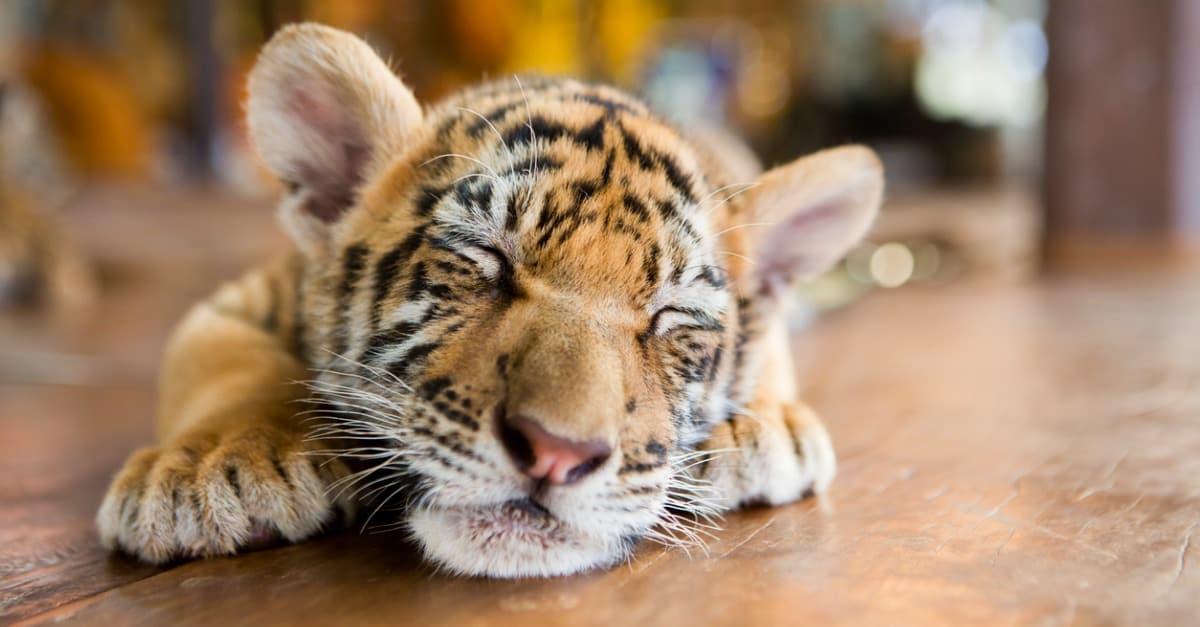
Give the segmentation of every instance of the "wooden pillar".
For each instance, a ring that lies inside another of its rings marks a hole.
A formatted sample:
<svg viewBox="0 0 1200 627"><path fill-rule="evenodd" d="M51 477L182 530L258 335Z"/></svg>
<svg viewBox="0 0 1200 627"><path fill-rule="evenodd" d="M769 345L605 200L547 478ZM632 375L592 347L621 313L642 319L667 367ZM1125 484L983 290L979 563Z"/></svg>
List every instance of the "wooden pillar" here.
<svg viewBox="0 0 1200 627"><path fill-rule="evenodd" d="M1046 183L1048 235L1161 236L1187 232L1200 235L1200 2L1195 0L1051 0L1047 23L1050 50L1046 128Z"/></svg>
<svg viewBox="0 0 1200 627"><path fill-rule="evenodd" d="M184 41L186 52L189 87L189 102L186 129L192 174L198 178L210 177L216 169L214 149L220 124L219 113L219 101L223 87L220 59L214 43L217 5L207 0L187 0L182 6L185 17L182 21Z"/></svg>
<svg viewBox="0 0 1200 627"><path fill-rule="evenodd" d="M1180 232L1200 238L1200 2L1193 0L1177 0L1173 37L1176 49L1173 77L1175 92L1173 117L1177 120L1177 133L1174 138L1173 158L1175 179L1174 184L1175 226Z"/></svg>

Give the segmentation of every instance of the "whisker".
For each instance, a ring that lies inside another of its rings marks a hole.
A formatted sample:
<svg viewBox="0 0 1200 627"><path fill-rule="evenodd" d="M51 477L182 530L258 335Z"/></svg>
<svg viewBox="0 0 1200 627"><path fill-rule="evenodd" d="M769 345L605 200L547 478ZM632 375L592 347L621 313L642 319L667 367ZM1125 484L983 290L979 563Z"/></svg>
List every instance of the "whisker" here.
<svg viewBox="0 0 1200 627"><path fill-rule="evenodd" d="M756 265L756 261L750 258L740 254L729 251L719 251L718 254L727 255L735 257L744 260L752 265Z"/></svg>
<svg viewBox="0 0 1200 627"><path fill-rule="evenodd" d="M465 155L454 153L447 153L430 158L419 165L423 167L435 161L447 158L457 158L466 160L477 164L487 170L498 183L502 179L495 170L491 166L479 159Z"/></svg>
<svg viewBox="0 0 1200 627"><path fill-rule="evenodd" d="M748 184L742 189L722 199L722 200L708 208L703 210L703 213L710 214L718 208L744 193L758 186L760 184L756 182L754 183Z"/></svg>
<svg viewBox="0 0 1200 627"><path fill-rule="evenodd" d="M724 229L713 234L714 237L718 237L724 234L741 229L753 227L762 227L775 226L777 222L760 222L756 223L744 223Z"/></svg>
<svg viewBox="0 0 1200 627"><path fill-rule="evenodd" d="M734 183L722 186L713 190L708 194L700 199L697 204L703 205L708 200L722 191L735 187L751 187L758 184L754 182L747 183Z"/></svg>
<svg viewBox="0 0 1200 627"><path fill-rule="evenodd" d="M487 174L481 173L475 172L477 173L469 173L459 177L452 182L452 184L456 184L464 180L472 178L485 178L495 180L494 177Z"/></svg>
<svg viewBox="0 0 1200 627"><path fill-rule="evenodd" d="M509 158L510 172L510 177L516 179L515 170L515 160L512 152L503 136L498 130L491 120L484 115L472 109L464 107L458 107L460 111L470 113L478 117L486 123L499 140Z"/></svg>
<svg viewBox="0 0 1200 627"><path fill-rule="evenodd" d="M388 370L376 367L361 361L359 361L329 349L323 349L328 353L344 361L354 367L366 369L374 375L386 378L401 386L408 391L412 391L411 387L396 375ZM317 372L323 372L333 374L339 374L347 376L360 376L356 374L327 369L316 369ZM364 380L378 384L378 383L365 378Z"/></svg>
<svg viewBox="0 0 1200 627"><path fill-rule="evenodd" d="M531 138L530 147L532 153L533 167L534 168L533 177L536 180L540 175L540 166L538 157L537 136L532 124L532 113L526 91L518 75L514 75L514 79L518 85L521 92L525 104L527 116L527 128L529 129Z"/></svg>

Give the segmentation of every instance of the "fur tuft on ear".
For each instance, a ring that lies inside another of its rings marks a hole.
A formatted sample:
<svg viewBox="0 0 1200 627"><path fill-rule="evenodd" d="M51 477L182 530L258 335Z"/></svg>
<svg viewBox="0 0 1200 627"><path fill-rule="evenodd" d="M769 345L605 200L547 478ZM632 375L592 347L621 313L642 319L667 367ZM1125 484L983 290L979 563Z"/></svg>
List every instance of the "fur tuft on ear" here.
<svg viewBox="0 0 1200 627"><path fill-rule="evenodd" d="M753 263L747 270L751 284L741 289L761 293L777 293L802 280L813 277L830 268L863 238L876 216L882 199L884 184L882 165L873 151L865 146L853 145L825 150L773 169L760 176L755 187L748 191L738 217L761 227L745 232L746 248Z"/></svg>
<svg viewBox="0 0 1200 627"><path fill-rule="evenodd" d="M247 121L251 137L264 163L294 196L284 209L284 221L295 238L305 239L316 236L354 204L357 188L391 157L400 152L421 122L422 112L412 93L364 41L348 33L319 24L290 25L276 33L262 50L249 77Z"/></svg>

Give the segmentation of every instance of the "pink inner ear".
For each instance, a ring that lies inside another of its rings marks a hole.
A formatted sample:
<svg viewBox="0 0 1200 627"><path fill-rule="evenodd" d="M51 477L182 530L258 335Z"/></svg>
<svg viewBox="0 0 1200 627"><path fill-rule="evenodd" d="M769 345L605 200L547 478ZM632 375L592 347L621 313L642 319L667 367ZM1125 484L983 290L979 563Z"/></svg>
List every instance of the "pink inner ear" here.
<svg viewBox="0 0 1200 627"><path fill-rule="evenodd" d="M288 107L290 112L304 128L310 129L318 135L331 136L347 132L350 125L329 86L310 80L295 85L289 90Z"/></svg>
<svg viewBox="0 0 1200 627"><path fill-rule="evenodd" d="M782 224L768 230L757 255L755 271L761 277L764 291L780 289L799 277L822 271L828 265L838 260L828 258L839 253L830 250L840 246L843 238L838 231L845 221L845 204L836 197L831 197L821 202L792 212Z"/></svg>
<svg viewBox="0 0 1200 627"><path fill-rule="evenodd" d="M307 129L308 150L298 157L293 169L298 180L289 182L296 187L310 192L304 210L326 223L335 220L353 205L356 189L362 182L370 151L361 131L343 112L333 96L321 85L306 83L294 87L288 102L289 114L297 118L298 128Z"/></svg>

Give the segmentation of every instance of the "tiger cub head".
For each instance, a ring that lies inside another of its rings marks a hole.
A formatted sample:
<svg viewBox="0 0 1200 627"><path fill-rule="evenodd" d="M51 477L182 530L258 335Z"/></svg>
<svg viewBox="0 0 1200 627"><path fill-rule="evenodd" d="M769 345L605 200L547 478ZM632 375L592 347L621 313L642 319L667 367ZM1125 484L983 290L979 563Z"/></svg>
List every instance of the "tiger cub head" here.
<svg viewBox="0 0 1200 627"><path fill-rule="evenodd" d="M765 173L753 185L724 187L724 174L707 170L700 152L637 100L615 89L559 79L513 78L466 91L426 110L366 44L349 34L313 24L283 28L264 49L249 79L248 127L262 159L288 190L281 217L303 257L304 348L331 421L323 433L358 440L346 453L364 459L362 494L402 508L403 523L431 561L452 572L503 577L567 574L622 560L640 537L665 538L676 511L705 508L703 490L685 478L690 450L755 395L764 329L780 316L781 297L795 281L826 269L863 235L877 210L882 188L881 169L872 152L859 146L826 151Z"/></svg>

